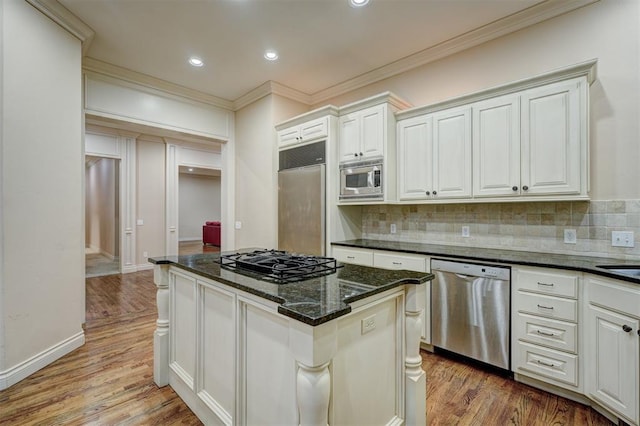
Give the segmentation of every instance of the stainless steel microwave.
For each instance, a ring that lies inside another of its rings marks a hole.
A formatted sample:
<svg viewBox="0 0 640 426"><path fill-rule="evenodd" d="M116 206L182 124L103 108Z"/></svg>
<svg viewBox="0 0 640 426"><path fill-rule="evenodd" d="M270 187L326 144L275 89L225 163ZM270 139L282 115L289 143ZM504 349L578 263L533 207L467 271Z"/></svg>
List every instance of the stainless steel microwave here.
<svg viewBox="0 0 640 426"><path fill-rule="evenodd" d="M340 193L339 197L341 200L362 199L383 199L383 164L381 159L371 161L345 164L340 165Z"/></svg>

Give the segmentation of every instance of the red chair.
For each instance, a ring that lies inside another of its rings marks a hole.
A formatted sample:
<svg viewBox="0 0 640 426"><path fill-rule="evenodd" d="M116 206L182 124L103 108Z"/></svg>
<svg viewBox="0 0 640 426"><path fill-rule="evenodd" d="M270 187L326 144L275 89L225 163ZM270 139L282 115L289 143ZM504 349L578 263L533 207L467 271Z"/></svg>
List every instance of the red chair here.
<svg viewBox="0 0 640 426"><path fill-rule="evenodd" d="M221 243L221 222L217 221L212 222L208 221L203 226L203 244L209 244L220 247Z"/></svg>

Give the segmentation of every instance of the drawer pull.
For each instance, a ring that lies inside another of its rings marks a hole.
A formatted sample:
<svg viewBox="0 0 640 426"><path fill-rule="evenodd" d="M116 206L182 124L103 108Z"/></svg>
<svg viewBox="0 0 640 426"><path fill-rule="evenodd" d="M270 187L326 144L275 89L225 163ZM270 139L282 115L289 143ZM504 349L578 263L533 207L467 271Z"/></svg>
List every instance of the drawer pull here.
<svg viewBox="0 0 640 426"><path fill-rule="evenodd" d="M541 309L551 310L555 309L552 307L545 306L543 305L537 304L537 307Z"/></svg>
<svg viewBox="0 0 640 426"><path fill-rule="evenodd" d="M355 256L346 256L348 260L349 259L355 259Z"/></svg>
<svg viewBox="0 0 640 426"><path fill-rule="evenodd" d="M631 332L632 330L633 329L629 326L625 324L626 325L622 325L622 330L625 332Z"/></svg>
<svg viewBox="0 0 640 426"><path fill-rule="evenodd" d="M554 337L557 336L556 334L552 333L545 332L540 330L536 330L537 333L544 336Z"/></svg>
<svg viewBox="0 0 640 426"><path fill-rule="evenodd" d="M555 365L551 363L547 363L541 360L536 360L537 363L544 366L551 367L551 368L555 367Z"/></svg>
<svg viewBox="0 0 640 426"><path fill-rule="evenodd" d="M553 287L554 285L554 283L547 283L541 282L537 282L538 285L542 286Z"/></svg>
<svg viewBox="0 0 640 426"><path fill-rule="evenodd" d="M394 262L396 261L392 262L393 265L402 265L402 262Z"/></svg>

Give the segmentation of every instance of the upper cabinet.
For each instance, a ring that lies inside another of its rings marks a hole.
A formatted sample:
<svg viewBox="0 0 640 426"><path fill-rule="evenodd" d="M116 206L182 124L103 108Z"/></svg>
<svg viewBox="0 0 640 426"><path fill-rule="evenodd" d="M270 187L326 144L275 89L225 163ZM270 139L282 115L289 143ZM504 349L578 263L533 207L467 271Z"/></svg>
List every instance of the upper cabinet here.
<svg viewBox="0 0 640 426"><path fill-rule="evenodd" d="M439 198L465 198L471 196L471 116L469 107L451 109L416 117L398 122L398 195L400 200L423 200Z"/></svg>
<svg viewBox="0 0 640 426"><path fill-rule="evenodd" d="M328 134L328 117L323 117L302 124L286 128L282 130L278 131L278 145L281 147L300 143L313 141L317 139L327 138Z"/></svg>
<svg viewBox="0 0 640 426"><path fill-rule="evenodd" d="M298 144L303 144L317 141L329 138L329 118L337 115L338 110L335 106L329 105L328 106L312 111L289 120L276 126L278 146L280 149Z"/></svg>
<svg viewBox="0 0 640 426"><path fill-rule="evenodd" d="M404 111L397 114L398 154L398 201L434 202L446 199L473 200L483 202L513 200L588 200L588 85L592 79L593 61L544 76L429 106Z"/></svg>
<svg viewBox="0 0 640 426"><path fill-rule="evenodd" d="M340 116L339 121L339 132L340 148L339 152L340 162L344 162L364 160L369 158L382 157L384 154L385 132L387 115L387 106L383 104L371 107Z"/></svg>

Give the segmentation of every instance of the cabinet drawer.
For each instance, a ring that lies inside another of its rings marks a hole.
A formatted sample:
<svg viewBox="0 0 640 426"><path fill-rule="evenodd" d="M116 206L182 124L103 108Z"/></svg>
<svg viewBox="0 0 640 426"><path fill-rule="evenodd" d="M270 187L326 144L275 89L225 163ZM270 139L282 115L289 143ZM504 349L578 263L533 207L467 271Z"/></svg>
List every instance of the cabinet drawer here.
<svg viewBox="0 0 640 426"><path fill-rule="evenodd" d="M533 314L551 318L577 322L577 301L569 299L519 291L514 294L514 299L513 304L517 312Z"/></svg>
<svg viewBox="0 0 640 426"><path fill-rule="evenodd" d="M373 265L376 267L388 269L402 269L421 272L426 272L426 257L424 256L407 254L399 254L391 252L387 253L379 252L374 252Z"/></svg>
<svg viewBox="0 0 640 426"><path fill-rule="evenodd" d="M366 266L373 266L373 251L365 249L355 249L349 248L333 247L333 257L337 259L340 262L355 264Z"/></svg>
<svg viewBox="0 0 640 426"><path fill-rule="evenodd" d="M514 349L514 364L513 368L514 372L534 377L541 376L565 384L578 387L578 356L558 351L519 341Z"/></svg>
<svg viewBox="0 0 640 426"><path fill-rule="evenodd" d="M587 291L589 302L595 304L609 308L612 308L618 311L637 318L640 318L640 285L596 277L590 276L587 281Z"/></svg>
<svg viewBox="0 0 640 426"><path fill-rule="evenodd" d="M578 292L578 278L577 274L563 273L559 271L535 270L517 268L514 277L514 284L517 289L530 291L539 293L573 298L577 298Z"/></svg>
<svg viewBox="0 0 640 426"><path fill-rule="evenodd" d="M512 325L512 331L518 339L568 352L577 353L577 324L520 313L516 313L514 317L514 322Z"/></svg>

